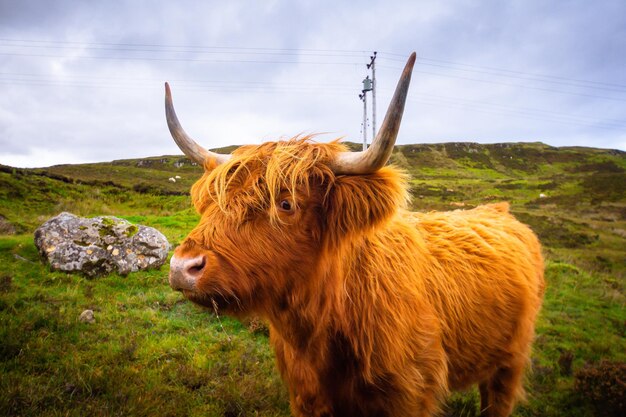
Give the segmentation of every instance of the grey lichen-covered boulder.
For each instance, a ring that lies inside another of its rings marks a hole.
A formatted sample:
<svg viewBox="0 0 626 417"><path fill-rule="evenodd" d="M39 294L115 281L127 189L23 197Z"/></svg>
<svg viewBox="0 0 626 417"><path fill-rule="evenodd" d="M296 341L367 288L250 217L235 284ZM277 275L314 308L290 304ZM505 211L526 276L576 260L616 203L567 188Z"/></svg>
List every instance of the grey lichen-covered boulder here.
<svg viewBox="0 0 626 417"><path fill-rule="evenodd" d="M41 255L50 265L52 269L70 272L82 273L90 277L106 275L112 272L117 272L122 275L144 269L160 267L166 260L170 246L164 235L154 228L132 224L125 220L110 216L104 216L92 218L83 218L64 212L45 223L35 231L35 243Z"/></svg>

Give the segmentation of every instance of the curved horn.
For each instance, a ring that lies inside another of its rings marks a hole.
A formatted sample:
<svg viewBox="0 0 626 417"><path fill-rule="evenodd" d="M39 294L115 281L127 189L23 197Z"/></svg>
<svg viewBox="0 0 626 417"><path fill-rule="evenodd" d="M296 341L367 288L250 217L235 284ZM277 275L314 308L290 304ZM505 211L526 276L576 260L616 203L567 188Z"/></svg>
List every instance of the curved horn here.
<svg viewBox="0 0 626 417"><path fill-rule="evenodd" d="M166 81L165 86L165 106L167 122L171 135L178 146L187 157L201 165L209 158L213 158L218 164L222 164L230 159L231 155L215 153L207 150L201 146L188 136L181 126L174 109L169 85Z"/></svg>
<svg viewBox="0 0 626 417"><path fill-rule="evenodd" d="M410 55L399 81L380 130L370 146L367 150L359 152L341 152L331 164L332 170L337 174L355 174L353 175L372 173L383 167L387 162L392 152L399 129L406 99L412 71L416 58L415 51Z"/></svg>

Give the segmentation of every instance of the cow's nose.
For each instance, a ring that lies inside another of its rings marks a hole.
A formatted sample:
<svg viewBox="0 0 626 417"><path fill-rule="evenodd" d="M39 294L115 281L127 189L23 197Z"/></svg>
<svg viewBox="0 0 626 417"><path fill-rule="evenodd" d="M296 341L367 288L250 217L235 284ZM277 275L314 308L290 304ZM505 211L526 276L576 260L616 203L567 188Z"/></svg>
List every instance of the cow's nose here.
<svg viewBox="0 0 626 417"><path fill-rule="evenodd" d="M201 277L206 264L206 258L202 255L191 258L179 258L174 255L171 259L170 264L169 285L175 290L181 291L184 290L195 290L196 281Z"/></svg>

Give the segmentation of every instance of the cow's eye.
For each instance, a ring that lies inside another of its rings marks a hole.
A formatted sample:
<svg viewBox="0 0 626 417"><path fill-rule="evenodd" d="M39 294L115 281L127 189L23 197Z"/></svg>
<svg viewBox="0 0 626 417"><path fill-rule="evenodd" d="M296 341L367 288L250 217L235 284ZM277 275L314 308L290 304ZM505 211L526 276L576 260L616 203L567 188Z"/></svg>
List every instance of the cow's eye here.
<svg viewBox="0 0 626 417"><path fill-rule="evenodd" d="M293 208L292 203L288 200L283 200L279 203L279 207L281 211L287 212L291 212Z"/></svg>

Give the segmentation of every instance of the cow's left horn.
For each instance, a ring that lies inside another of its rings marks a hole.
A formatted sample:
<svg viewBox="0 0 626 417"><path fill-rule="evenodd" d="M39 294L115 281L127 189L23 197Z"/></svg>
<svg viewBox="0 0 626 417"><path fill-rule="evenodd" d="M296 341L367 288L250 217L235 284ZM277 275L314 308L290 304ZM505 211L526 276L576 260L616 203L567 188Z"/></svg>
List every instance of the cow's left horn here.
<svg viewBox="0 0 626 417"><path fill-rule="evenodd" d="M416 58L415 51L410 55L397 86L380 130L371 145L367 150L359 152L341 152L332 163L331 167L336 174L365 174L375 172L384 166L387 162L392 152L399 129L406 99L412 71Z"/></svg>
<svg viewBox="0 0 626 417"><path fill-rule="evenodd" d="M189 136L186 133L180 124L174 109L169 85L166 81L165 86L165 107L168 126L171 134L174 140L183 153L198 164L203 165L208 158L213 158L218 164L222 164L230 159L231 155L227 154L221 154L209 151L197 143Z"/></svg>

